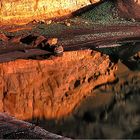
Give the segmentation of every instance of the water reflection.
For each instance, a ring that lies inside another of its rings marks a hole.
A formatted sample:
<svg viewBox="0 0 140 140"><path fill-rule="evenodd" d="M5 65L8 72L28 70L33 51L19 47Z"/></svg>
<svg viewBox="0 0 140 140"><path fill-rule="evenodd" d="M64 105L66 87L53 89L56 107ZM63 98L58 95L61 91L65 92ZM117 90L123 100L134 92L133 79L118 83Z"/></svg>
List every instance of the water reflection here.
<svg viewBox="0 0 140 140"><path fill-rule="evenodd" d="M111 84L106 84L99 87L93 90L91 94L80 103L71 114L59 120L34 119L32 122L50 131L55 133L73 138L131 138L140 138L140 107L139 109L140 101L140 70L139 72L140 64L140 58L139 53L140 49L139 45L134 44L136 45L131 47L130 46L123 48L112 49L112 51L108 50L102 50L114 55L115 54L118 60L118 70L116 74L118 80Z"/></svg>
<svg viewBox="0 0 140 140"><path fill-rule="evenodd" d="M131 70L140 70L140 55L139 50L140 52L140 42L131 42L133 43L124 44L120 47L110 48L101 48L96 50L98 50L109 55L110 55L110 56L113 60L114 61L122 60L120 61L125 65Z"/></svg>

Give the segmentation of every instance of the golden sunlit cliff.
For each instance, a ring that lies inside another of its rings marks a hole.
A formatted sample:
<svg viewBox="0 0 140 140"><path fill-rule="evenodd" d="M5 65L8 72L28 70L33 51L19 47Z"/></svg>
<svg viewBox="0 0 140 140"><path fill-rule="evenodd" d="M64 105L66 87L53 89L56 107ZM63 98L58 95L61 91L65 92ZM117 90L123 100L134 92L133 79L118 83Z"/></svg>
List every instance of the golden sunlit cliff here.
<svg viewBox="0 0 140 140"><path fill-rule="evenodd" d="M1 0L0 3L0 22L4 24L14 23L15 24L19 23L17 24L27 23L34 20L42 20L47 19L56 18L69 15L74 11L79 9L83 7L92 4L90 3L95 3L101 1L99 0L21 0Z"/></svg>

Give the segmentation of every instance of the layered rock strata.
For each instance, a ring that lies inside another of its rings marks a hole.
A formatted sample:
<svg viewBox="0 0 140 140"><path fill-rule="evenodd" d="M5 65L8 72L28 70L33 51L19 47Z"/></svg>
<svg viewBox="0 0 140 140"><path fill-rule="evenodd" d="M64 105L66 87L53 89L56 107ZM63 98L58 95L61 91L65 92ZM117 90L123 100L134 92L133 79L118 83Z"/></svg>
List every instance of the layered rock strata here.
<svg viewBox="0 0 140 140"><path fill-rule="evenodd" d="M74 11L79 9L92 3L95 3L99 1L100 0L91 0L93 1L87 0L1 0L0 3L0 23L3 24L20 24L27 23L34 20L42 20L47 19L56 18L69 15L70 14Z"/></svg>
<svg viewBox="0 0 140 140"><path fill-rule="evenodd" d="M115 79L114 72L116 68L115 64L111 62L108 56L103 55L99 52L88 50L82 51L65 52L62 57L53 57L47 60L18 60L10 62L0 64L0 112L7 112L13 115L18 118L22 119L41 118L43 117L48 118L59 118L64 116L71 112L80 101L90 93L95 87L108 82L112 82Z"/></svg>

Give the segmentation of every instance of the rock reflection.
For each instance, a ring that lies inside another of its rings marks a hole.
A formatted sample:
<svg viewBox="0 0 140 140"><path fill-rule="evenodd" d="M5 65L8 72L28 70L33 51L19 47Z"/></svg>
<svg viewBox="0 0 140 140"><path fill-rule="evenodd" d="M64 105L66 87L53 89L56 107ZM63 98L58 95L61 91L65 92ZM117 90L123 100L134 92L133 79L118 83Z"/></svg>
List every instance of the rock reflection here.
<svg viewBox="0 0 140 140"><path fill-rule="evenodd" d="M100 86L93 90L91 94L82 101L75 109L72 113L58 120L53 120L39 119L33 121L36 123L40 126L46 129L55 133L59 134L73 138L126 138L140 138L140 111L139 107L140 101L140 86L139 88L140 82L140 73L138 68L139 64L139 47L132 48L125 48L127 51L119 56L123 56L118 62L118 70L116 74L118 80L111 84L107 84ZM124 64L124 60L131 59L129 58L134 58L137 63L137 67L135 67L135 71L132 71L131 67L128 67L128 65ZM120 50L117 52L121 52ZM130 55L123 55L128 54Z"/></svg>
<svg viewBox="0 0 140 140"><path fill-rule="evenodd" d="M94 88L105 83L114 81L115 79L114 73L116 70L116 65L111 61L107 55L103 55L99 52L94 51L90 50L85 50L83 51L65 52L62 57L54 57L48 60L18 60L11 62L0 64L0 70L1 74L0 81L1 79L0 86L0 90L1 94L0 101L0 112L7 112L22 120L34 118L60 118L70 113L81 100L89 94L92 90Z"/></svg>

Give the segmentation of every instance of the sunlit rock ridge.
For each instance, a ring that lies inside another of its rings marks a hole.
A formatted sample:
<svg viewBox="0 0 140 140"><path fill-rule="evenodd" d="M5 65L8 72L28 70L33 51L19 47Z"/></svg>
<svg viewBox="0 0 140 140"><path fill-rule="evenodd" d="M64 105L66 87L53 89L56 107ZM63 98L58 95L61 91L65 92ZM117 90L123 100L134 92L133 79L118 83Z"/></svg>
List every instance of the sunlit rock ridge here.
<svg viewBox="0 0 140 140"><path fill-rule="evenodd" d="M92 4L90 3L95 3L101 1L99 0L59 0L1 0L0 3L0 23L3 24L22 24L27 23L34 20L42 20L47 19L56 18L69 15L74 11L79 9L83 7Z"/></svg>

